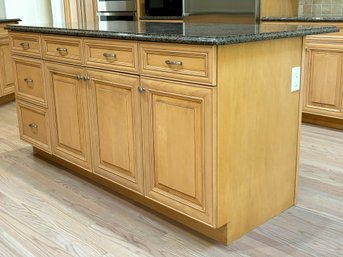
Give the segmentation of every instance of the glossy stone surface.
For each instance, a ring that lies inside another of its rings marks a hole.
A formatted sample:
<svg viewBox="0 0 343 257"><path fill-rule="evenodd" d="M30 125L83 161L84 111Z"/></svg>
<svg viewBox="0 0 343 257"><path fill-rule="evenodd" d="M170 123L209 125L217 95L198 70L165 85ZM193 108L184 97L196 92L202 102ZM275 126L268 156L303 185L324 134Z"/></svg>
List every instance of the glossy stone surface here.
<svg viewBox="0 0 343 257"><path fill-rule="evenodd" d="M220 45L233 44L256 41L295 37L325 33L338 32L338 28L331 26L309 26L287 25L265 24L238 24L192 23L183 22L183 23L154 22L116 21L109 21L107 22L102 22L96 27L81 28L75 25L72 26L39 24L31 25L9 25L5 28L15 31L43 33L63 35L108 38L127 40L133 40L159 42L211 45Z"/></svg>
<svg viewBox="0 0 343 257"><path fill-rule="evenodd" d="M273 21L278 22L276 21L293 22L343 22L343 17L263 17L262 16L261 21Z"/></svg>
<svg viewBox="0 0 343 257"><path fill-rule="evenodd" d="M0 17L0 23L16 22L17 22L21 21L21 19L15 18L8 19Z"/></svg>

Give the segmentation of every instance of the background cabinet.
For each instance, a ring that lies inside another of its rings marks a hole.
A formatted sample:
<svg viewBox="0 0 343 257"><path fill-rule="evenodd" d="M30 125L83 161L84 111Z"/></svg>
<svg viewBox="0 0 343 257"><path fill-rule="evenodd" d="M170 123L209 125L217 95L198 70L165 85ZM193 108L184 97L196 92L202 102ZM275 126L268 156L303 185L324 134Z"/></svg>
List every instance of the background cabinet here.
<svg viewBox="0 0 343 257"><path fill-rule="evenodd" d="M312 41L306 44L305 67L305 85L304 104L303 109L305 113L315 114L328 117L343 119L343 47L340 45L328 44L324 44L320 42Z"/></svg>

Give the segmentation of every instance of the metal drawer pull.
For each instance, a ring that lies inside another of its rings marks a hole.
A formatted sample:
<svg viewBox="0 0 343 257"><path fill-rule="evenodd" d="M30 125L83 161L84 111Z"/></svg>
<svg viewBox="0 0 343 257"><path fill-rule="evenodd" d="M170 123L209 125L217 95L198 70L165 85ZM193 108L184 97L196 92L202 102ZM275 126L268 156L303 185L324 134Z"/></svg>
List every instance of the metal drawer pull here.
<svg viewBox="0 0 343 257"><path fill-rule="evenodd" d="M84 75L83 80L88 81L90 80L90 77L89 76L85 76Z"/></svg>
<svg viewBox="0 0 343 257"><path fill-rule="evenodd" d="M31 128L38 128L38 125L34 123L30 123L28 126Z"/></svg>
<svg viewBox="0 0 343 257"><path fill-rule="evenodd" d="M80 75L76 75L76 79L78 80L82 80L84 77Z"/></svg>
<svg viewBox="0 0 343 257"><path fill-rule="evenodd" d="M60 55L64 56L68 54L68 49L66 48L56 48L56 49L59 53Z"/></svg>
<svg viewBox="0 0 343 257"><path fill-rule="evenodd" d="M24 81L28 84L32 84L33 82L33 80L31 79L25 78Z"/></svg>
<svg viewBox="0 0 343 257"><path fill-rule="evenodd" d="M25 50L29 49L30 47L29 43L27 42L24 42L20 43L20 46Z"/></svg>
<svg viewBox="0 0 343 257"><path fill-rule="evenodd" d="M182 61L177 61L167 60L164 62L168 65L172 65L181 66L183 65Z"/></svg>
<svg viewBox="0 0 343 257"><path fill-rule="evenodd" d="M142 87L138 87L138 91L141 93L145 92L146 90L146 89Z"/></svg>
<svg viewBox="0 0 343 257"><path fill-rule="evenodd" d="M112 59L116 58L116 54L114 53L103 53L103 56L106 58L114 58Z"/></svg>

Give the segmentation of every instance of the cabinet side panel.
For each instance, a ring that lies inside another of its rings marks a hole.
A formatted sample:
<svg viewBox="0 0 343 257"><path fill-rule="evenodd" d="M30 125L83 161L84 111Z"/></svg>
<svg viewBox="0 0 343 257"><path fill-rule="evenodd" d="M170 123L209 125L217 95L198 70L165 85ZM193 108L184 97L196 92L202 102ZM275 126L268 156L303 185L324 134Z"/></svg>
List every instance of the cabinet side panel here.
<svg viewBox="0 0 343 257"><path fill-rule="evenodd" d="M227 46L221 46L218 50L219 63L218 70L219 81L218 86L218 179L218 226L229 223L229 241L236 239L245 233L288 208L294 204L294 198L297 172L300 105L300 92L291 93L291 87L292 67L301 66L302 46L302 38L295 38L242 44Z"/></svg>

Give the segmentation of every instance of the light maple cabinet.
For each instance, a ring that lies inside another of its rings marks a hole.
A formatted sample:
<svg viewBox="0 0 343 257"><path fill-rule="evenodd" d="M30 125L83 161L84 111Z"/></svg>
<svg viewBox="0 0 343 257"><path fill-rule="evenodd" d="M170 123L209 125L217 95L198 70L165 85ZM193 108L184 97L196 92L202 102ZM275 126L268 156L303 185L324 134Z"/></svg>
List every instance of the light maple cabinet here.
<svg viewBox="0 0 343 257"><path fill-rule="evenodd" d="M300 94L290 92L292 67L300 66L302 39L298 38L219 46L189 45L170 43L147 42L60 36L45 34L11 32L12 59L14 63L16 91L21 138L34 146L35 153L60 163L212 238L227 243L238 238L248 231L293 205L295 201L300 112L299 106ZM252 66L250 57L260 53ZM265 76L266 72L279 76Z"/></svg>
<svg viewBox="0 0 343 257"><path fill-rule="evenodd" d="M83 68L60 64L52 63L45 63L46 71L47 86L50 93L50 112L53 129L52 130L52 152L56 155L88 170L91 170L91 163L89 125L88 104L87 93L88 89L81 77L83 73Z"/></svg>
<svg viewBox="0 0 343 257"><path fill-rule="evenodd" d="M212 129L213 117L213 89L209 88L155 79L143 78L141 83L142 101L143 140L145 153L146 181L146 197L182 212L192 217L208 224L213 224L213 203L211 199L213 195L213 162L212 158L213 144L213 133Z"/></svg>
<svg viewBox="0 0 343 257"><path fill-rule="evenodd" d="M338 42L326 42L325 39L314 39L308 38L305 43L305 78L304 101L303 112L333 118L343 119L343 46Z"/></svg>

